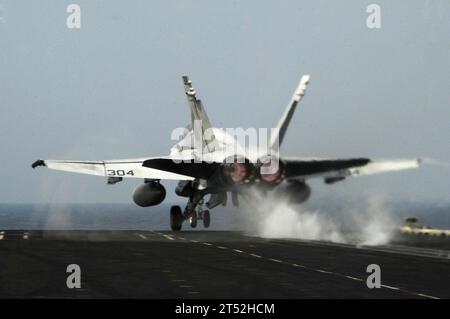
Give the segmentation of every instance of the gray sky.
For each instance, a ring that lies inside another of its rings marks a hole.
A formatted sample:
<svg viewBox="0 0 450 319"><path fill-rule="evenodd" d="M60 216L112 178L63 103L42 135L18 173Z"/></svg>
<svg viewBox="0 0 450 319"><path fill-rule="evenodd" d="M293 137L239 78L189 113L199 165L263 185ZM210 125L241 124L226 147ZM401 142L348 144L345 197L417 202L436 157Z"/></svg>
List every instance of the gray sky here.
<svg viewBox="0 0 450 319"><path fill-rule="evenodd" d="M38 158L67 159L105 159L165 155L171 145L170 134L173 128L186 125L189 119L180 76L185 73L190 75L213 124L218 127L274 127L301 75L308 72L312 77L308 93L293 119L281 152L291 155L334 157L368 156L377 158L404 158L421 156L450 161L450 19L449 1L258 1L8 1L0 0L0 144L2 175L0 182L0 202L131 202L131 191L141 181L131 180L108 187L103 178L43 170L32 171L30 164ZM368 191L381 192L400 199L446 201L450 198L450 168L425 166L423 169L355 179L329 187L315 181L313 194L361 194ZM66 6L74 2L81 6L81 30L66 28ZM366 8L371 2L381 5L381 29L368 30ZM165 183L170 195L175 183Z"/></svg>

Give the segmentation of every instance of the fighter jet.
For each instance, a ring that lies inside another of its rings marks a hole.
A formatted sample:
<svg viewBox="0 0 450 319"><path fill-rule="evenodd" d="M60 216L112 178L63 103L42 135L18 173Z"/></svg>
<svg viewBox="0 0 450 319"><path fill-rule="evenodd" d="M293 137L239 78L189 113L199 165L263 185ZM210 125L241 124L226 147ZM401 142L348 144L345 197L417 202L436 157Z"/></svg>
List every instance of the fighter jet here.
<svg viewBox="0 0 450 319"><path fill-rule="evenodd" d="M188 198L184 211L177 205L170 207L170 228L175 231L180 231L184 222L188 221L191 227L197 227L197 220L202 220L205 228L209 227L211 218L209 210L220 205L226 205L229 196L234 206L238 206L240 200L251 200L248 195L250 189L256 189L262 192L275 192L295 204L300 204L310 198L311 190L307 181L313 178L321 178L327 184L332 184L350 177L416 168L421 164L421 159L373 160L365 157L342 159L310 158L297 158L280 156L279 148L282 144L294 112L304 96L310 79L310 75L303 75L290 100L283 115L267 140L266 147L252 148L242 144L242 139L230 134L228 130L213 127L202 104L196 93L188 76L182 75L191 120L188 126L179 130L179 140L167 156L149 157L133 159L84 161L62 160L36 160L31 167L43 166L51 169L107 177L107 184L114 184L126 178L136 178L143 179L143 183L134 190L133 199L136 204L143 207L156 206L166 198L166 188L161 184L161 180L175 180L179 182L174 192L179 196Z"/></svg>

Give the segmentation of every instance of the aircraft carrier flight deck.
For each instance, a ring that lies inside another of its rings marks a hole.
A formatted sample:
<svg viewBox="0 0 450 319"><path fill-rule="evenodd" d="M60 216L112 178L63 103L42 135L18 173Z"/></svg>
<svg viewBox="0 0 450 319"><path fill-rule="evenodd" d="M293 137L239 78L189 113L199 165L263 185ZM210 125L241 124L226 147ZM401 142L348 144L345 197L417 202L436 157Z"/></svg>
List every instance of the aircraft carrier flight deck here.
<svg viewBox="0 0 450 319"><path fill-rule="evenodd" d="M219 231L197 231L175 232L151 230L147 231L62 231L2 230L0 234L0 298L7 298L450 298L450 251L447 247L422 248L400 245L368 247L300 240L268 239L247 236L239 232ZM367 268L372 263L381 267L381 288L369 289L366 284ZM67 287L67 267L71 264L79 265L81 272L81 287L73 289Z"/></svg>

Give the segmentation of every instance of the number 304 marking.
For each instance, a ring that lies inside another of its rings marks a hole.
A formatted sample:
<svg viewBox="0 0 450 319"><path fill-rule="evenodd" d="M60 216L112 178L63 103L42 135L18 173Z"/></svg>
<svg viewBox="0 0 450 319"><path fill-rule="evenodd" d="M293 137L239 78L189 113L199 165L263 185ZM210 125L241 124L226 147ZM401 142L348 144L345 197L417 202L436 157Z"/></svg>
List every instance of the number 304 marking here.
<svg viewBox="0 0 450 319"><path fill-rule="evenodd" d="M134 174L133 170L129 170L127 173L125 170L107 170L107 176L124 176L128 175L130 176L134 176Z"/></svg>

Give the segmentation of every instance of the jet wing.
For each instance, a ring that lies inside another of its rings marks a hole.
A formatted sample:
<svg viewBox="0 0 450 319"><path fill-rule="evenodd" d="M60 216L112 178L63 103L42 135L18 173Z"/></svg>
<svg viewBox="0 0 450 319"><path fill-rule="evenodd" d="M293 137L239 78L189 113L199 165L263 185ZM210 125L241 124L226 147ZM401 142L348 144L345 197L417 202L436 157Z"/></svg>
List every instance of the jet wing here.
<svg viewBox="0 0 450 319"><path fill-rule="evenodd" d="M103 161L82 161L60 160L38 160L31 165L34 168L41 166L56 170L92 175L103 176L110 178L137 178L156 179L179 180L194 180L194 177L184 175L153 168L144 167L142 164L150 158L141 158L139 159L109 160ZM170 158L159 157L164 159L171 160Z"/></svg>
<svg viewBox="0 0 450 319"><path fill-rule="evenodd" d="M160 170L170 172L177 174L197 177L195 178L207 179L211 177L220 165L220 163L214 162L182 162L177 162L167 158L155 158L144 161L143 166L152 169Z"/></svg>
<svg viewBox="0 0 450 319"><path fill-rule="evenodd" d="M285 178L293 180L297 179L304 180L312 178L323 178L326 184L330 184L344 179L350 176L361 176L409 169L418 168L421 162L421 158L413 159L381 160L373 160L366 158L342 159L298 159L288 158L283 160L285 167Z"/></svg>

